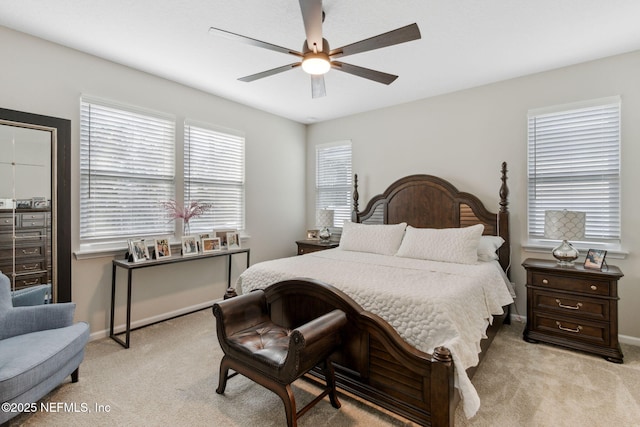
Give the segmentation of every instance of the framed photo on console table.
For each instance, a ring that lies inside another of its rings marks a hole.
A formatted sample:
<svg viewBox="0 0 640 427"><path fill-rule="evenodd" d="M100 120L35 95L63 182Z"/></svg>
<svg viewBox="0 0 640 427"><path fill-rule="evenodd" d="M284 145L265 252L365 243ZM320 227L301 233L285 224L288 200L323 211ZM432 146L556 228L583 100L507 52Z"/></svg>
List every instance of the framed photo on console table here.
<svg viewBox="0 0 640 427"><path fill-rule="evenodd" d="M144 240L142 239L135 240L130 238L128 241L129 250L129 254L131 255L133 262L137 262L150 259L148 248Z"/></svg>
<svg viewBox="0 0 640 427"><path fill-rule="evenodd" d="M225 249L229 248L228 247L227 241L228 233L232 233L237 231L234 229L222 229L220 230L215 230L214 233L215 237L220 238L220 242L221 248Z"/></svg>
<svg viewBox="0 0 640 427"><path fill-rule="evenodd" d="M227 248L230 249L240 249L240 241L239 234L236 232L228 232L227 235Z"/></svg>
<svg viewBox="0 0 640 427"><path fill-rule="evenodd" d="M584 266L585 268L592 269L602 270L603 265L606 265L605 260L604 262L607 251L606 250L594 249L589 249L585 259Z"/></svg>
<svg viewBox="0 0 640 427"><path fill-rule="evenodd" d="M182 237L181 243L182 247L182 256L198 255L198 246L197 237L193 236Z"/></svg>
<svg viewBox="0 0 640 427"><path fill-rule="evenodd" d="M203 238L202 241L202 251L203 253L207 253L219 251L221 250L221 247L220 238Z"/></svg>
<svg viewBox="0 0 640 427"><path fill-rule="evenodd" d="M155 239L155 245L154 243L155 253L155 258L158 259L165 257L169 257L171 256L171 252L170 245L168 239Z"/></svg>

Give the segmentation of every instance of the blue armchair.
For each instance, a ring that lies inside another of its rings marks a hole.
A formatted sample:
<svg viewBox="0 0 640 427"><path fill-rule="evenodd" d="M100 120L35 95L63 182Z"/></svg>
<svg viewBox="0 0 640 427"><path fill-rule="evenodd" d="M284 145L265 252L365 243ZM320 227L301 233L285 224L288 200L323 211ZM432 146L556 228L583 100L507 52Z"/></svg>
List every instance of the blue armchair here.
<svg viewBox="0 0 640 427"><path fill-rule="evenodd" d="M70 375L73 383L78 381L78 368L84 357L84 349L89 337L89 328L86 322L73 323L75 303L66 303L13 307L9 278L0 272L0 403L35 403L60 384ZM10 412L0 411L0 425L19 414Z"/></svg>

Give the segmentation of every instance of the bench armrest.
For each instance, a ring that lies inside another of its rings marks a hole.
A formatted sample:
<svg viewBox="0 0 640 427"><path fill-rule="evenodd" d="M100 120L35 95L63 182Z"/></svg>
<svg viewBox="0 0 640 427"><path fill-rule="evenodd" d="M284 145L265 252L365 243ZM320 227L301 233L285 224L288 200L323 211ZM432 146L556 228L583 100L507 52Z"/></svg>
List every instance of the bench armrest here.
<svg viewBox="0 0 640 427"><path fill-rule="evenodd" d="M224 338L230 336L237 332L254 326L265 321L269 320L264 292L260 289L249 293L224 300L213 305L213 313L217 320L217 326L218 334L222 333Z"/></svg>
<svg viewBox="0 0 640 427"><path fill-rule="evenodd" d="M291 340L298 345L303 347L312 345L316 342L331 335L338 333L347 321L346 315L343 311L336 309L297 328L291 333Z"/></svg>

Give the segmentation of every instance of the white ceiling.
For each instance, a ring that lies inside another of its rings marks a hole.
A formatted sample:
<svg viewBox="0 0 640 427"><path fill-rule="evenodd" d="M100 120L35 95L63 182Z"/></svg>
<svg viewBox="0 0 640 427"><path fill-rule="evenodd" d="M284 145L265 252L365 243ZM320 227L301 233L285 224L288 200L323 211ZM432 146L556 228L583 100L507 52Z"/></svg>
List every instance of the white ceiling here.
<svg viewBox="0 0 640 427"><path fill-rule="evenodd" d="M299 68L249 83L241 82L237 78L295 62L295 57L211 35L207 31L212 26L299 51L306 39L298 0L0 0L0 25L26 33L153 74L226 98L304 123L312 123L397 104L621 53L640 49L640 0L325 0L323 6L326 16L322 33L333 49L416 22L421 30L421 40L345 57L341 61L397 75L398 79L388 86L333 70L325 76L327 97L312 100L309 77Z"/></svg>

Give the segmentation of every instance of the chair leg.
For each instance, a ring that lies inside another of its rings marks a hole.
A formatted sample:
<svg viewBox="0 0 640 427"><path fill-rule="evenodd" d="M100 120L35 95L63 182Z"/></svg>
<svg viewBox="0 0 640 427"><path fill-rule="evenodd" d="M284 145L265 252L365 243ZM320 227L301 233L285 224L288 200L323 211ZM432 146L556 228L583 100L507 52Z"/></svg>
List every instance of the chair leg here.
<svg viewBox="0 0 640 427"><path fill-rule="evenodd" d="M335 377L335 372L331 361L328 359L323 362L322 366L323 372L325 376L327 387L328 394L330 399L331 405L335 408L340 409L341 405L337 395Z"/></svg>
<svg viewBox="0 0 640 427"><path fill-rule="evenodd" d="M79 367L74 371L72 372L71 377L72 383L77 383L79 380Z"/></svg>
<svg viewBox="0 0 640 427"><path fill-rule="evenodd" d="M225 390L228 377L229 365L227 356L225 355L222 360L220 364L219 382L219 386L216 390L216 393L223 394Z"/></svg>
<svg viewBox="0 0 640 427"><path fill-rule="evenodd" d="M288 427L297 427L297 420L298 416L296 411L296 407L295 398L293 393L289 384L285 386L277 385L273 384L269 388L273 391L280 397L284 404Z"/></svg>

